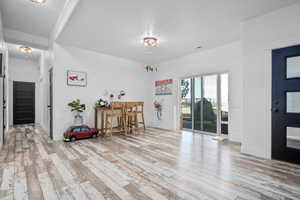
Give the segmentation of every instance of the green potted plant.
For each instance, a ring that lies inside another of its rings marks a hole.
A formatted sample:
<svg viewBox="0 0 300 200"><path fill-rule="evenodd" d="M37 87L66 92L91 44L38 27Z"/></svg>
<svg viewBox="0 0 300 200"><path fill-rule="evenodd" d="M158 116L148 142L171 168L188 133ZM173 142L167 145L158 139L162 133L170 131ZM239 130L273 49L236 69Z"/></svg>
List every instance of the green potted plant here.
<svg viewBox="0 0 300 200"><path fill-rule="evenodd" d="M80 100L78 99L74 100L72 102L68 103L68 105L71 109L71 112L75 112L74 120L74 124L77 125L82 125L83 123L83 118L81 114L86 108L85 104L81 104Z"/></svg>

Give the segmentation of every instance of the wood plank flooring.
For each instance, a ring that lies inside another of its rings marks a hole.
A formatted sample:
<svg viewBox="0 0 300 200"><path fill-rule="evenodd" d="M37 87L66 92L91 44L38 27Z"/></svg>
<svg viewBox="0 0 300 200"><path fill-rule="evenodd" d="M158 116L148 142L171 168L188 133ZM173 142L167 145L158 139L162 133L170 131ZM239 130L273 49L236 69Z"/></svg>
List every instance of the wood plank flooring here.
<svg viewBox="0 0 300 200"><path fill-rule="evenodd" d="M60 199L91 200L165 200L169 199L176 200L196 200L200 199L209 200L219 200L290 199L300 199L300 166L281 162L262 159L240 154L240 145L227 142L219 142L212 140L210 136L205 136L188 132L178 133L149 128L140 135L126 138L117 134L110 138L102 138L82 140L71 143L65 143L61 141L51 142L39 127L27 125L13 128L10 132L9 140L0 154L0 199L30 199L37 200L41 199L50 200Z"/></svg>

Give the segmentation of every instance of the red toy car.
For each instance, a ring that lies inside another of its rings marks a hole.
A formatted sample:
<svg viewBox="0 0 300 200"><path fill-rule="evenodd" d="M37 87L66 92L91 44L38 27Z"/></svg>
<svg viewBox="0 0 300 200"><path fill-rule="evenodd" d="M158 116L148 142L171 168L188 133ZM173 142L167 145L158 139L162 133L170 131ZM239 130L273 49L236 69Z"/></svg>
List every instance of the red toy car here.
<svg viewBox="0 0 300 200"><path fill-rule="evenodd" d="M98 137L99 133L99 131L95 128L89 128L89 127L85 125L80 125L82 126L73 126L68 129L64 134L64 140L67 141L74 141L78 139L86 138L90 138L90 137L94 138Z"/></svg>

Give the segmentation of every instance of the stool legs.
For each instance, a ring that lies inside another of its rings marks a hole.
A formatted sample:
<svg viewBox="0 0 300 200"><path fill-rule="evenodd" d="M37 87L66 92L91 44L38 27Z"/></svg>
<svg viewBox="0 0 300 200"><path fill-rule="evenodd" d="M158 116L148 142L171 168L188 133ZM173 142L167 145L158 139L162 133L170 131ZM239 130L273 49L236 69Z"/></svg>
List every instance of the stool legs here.
<svg viewBox="0 0 300 200"><path fill-rule="evenodd" d="M135 125L136 133L139 134L139 128L138 115L137 114L134 116L135 120Z"/></svg>
<svg viewBox="0 0 300 200"><path fill-rule="evenodd" d="M145 132L146 130L144 117L144 113L142 113L142 122L144 129Z"/></svg>
<svg viewBox="0 0 300 200"><path fill-rule="evenodd" d="M132 133L133 134L139 134L139 124L138 119L136 114L129 116L128 117L128 125L129 129Z"/></svg>

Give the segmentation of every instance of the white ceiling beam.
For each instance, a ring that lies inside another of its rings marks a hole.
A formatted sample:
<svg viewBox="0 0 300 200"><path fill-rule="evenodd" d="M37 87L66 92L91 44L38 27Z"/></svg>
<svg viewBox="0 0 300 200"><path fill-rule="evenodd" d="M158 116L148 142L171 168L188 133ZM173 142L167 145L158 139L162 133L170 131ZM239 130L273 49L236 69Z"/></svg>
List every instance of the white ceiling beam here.
<svg viewBox="0 0 300 200"><path fill-rule="evenodd" d="M80 0L67 0L60 14L58 19L50 36L49 43L49 47L53 47L52 46L63 30L68 21L77 5L79 1Z"/></svg>
<svg viewBox="0 0 300 200"><path fill-rule="evenodd" d="M26 45L34 48L43 49L48 49L49 40L47 38L39 36L33 35L26 33L10 29L4 29L4 37L6 42L22 45Z"/></svg>
<svg viewBox="0 0 300 200"><path fill-rule="evenodd" d="M2 20L2 16L0 11L0 52L2 49L2 52L5 48L4 39L3 27Z"/></svg>

